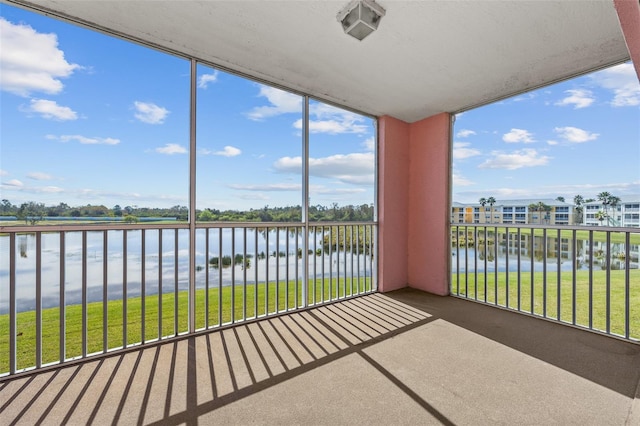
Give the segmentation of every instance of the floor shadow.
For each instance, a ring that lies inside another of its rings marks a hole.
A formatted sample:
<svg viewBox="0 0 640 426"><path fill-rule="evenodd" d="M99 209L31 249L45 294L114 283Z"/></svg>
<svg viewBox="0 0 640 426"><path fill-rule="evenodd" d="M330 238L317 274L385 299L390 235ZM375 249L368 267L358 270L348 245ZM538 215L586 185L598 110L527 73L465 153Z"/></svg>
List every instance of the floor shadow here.
<svg viewBox="0 0 640 426"><path fill-rule="evenodd" d="M404 289L388 293L382 296L413 307L425 313L439 318L528 355L534 357L633 399L640 379L640 345L547 320L458 298L437 296L414 289Z"/></svg>

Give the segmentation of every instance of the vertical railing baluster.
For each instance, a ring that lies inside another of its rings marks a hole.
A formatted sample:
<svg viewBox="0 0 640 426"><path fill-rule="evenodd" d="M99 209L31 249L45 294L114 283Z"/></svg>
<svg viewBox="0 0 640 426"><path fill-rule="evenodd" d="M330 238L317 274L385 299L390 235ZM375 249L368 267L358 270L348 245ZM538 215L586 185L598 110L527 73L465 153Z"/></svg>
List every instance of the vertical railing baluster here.
<svg viewBox="0 0 640 426"><path fill-rule="evenodd" d="M235 323L235 293L236 289L235 276L235 227L232 227L231 230L231 323Z"/></svg>
<svg viewBox="0 0 640 426"><path fill-rule="evenodd" d="M589 290L589 295L588 299L589 311L588 318L589 316L589 329L593 329L593 247L594 240L593 237L594 235L593 230L589 230L589 278L588 282Z"/></svg>
<svg viewBox="0 0 640 426"><path fill-rule="evenodd" d="M521 312L521 265L521 257L522 241L521 228L517 228L517 237L516 235L517 241L517 310Z"/></svg>
<svg viewBox="0 0 640 426"><path fill-rule="evenodd" d="M325 302L325 278L326 280L325 271L326 256L325 249L326 245L324 243L325 237L325 233L324 226L321 226L322 244L322 255L321 272L322 278L321 287L321 291L322 293L321 302Z"/></svg>
<svg viewBox="0 0 640 426"><path fill-rule="evenodd" d="M455 294L460 296L460 239L460 235L459 226L456 226L456 290Z"/></svg>
<svg viewBox="0 0 640 426"><path fill-rule="evenodd" d="M317 273L317 255L318 251L317 242L317 226L313 225L313 239L314 243L313 245L314 249L313 258L313 271L312 300L312 304L315 305L316 303L316 289L317 281L316 283Z"/></svg>
<svg viewBox="0 0 640 426"><path fill-rule="evenodd" d="M294 257L295 261L294 272L295 277L294 298L295 302L294 304L294 308L297 309L299 305L298 304L298 290L299 280L298 276L299 272L299 262L298 258L299 248L298 240L299 236L299 229L296 225L294 234L295 236L295 242L294 247L295 253ZM304 259L304 255L300 257L301 260Z"/></svg>
<svg viewBox="0 0 640 426"><path fill-rule="evenodd" d="M348 277L347 268L348 263L347 260L347 245L346 241L347 237L347 225L343 226L343 238L342 242L343 248L343 258L344 264L343 273L344 277L343 284L343 297L347 297L347 281Z"/></svg>
<svg viewBox="0 0 640 426"><path fill-rule="evenodd" d="M247 228L243 226L243 258L242 262L243 278L243 301L242 299L243 308L242 312L243 312L242 320L246 320L247 316L247 256Z"/></svg>
<svg viewBox="0 0 640 426"><path fill-rule="evenodd" d="M509 265L510 243L510 239L509 228L508 225L505 229L505 249L506 247L505 254L505 307L509 309Z"/></svg>
<svg viewBox="0 0 640 426"><path fill-rule="evenodd" d="M478 238L477 226L473 226L474 250L474 300L478 301L478 293L477 289L478 285Z"/></svg>
<svg viewBox="0 0 640 426"><path fill-rule="evenodd" d="M224 228L218 228L218 239L219 237L218 246L218 308L218 326L221 326L223 323L223 307L222 303L223 297L222 298L223 288L223 249L223 232Z"/></svg>
<svg viewBox="0 0 640 426"><path fill-rule="evenodd" d="M484 301L486 304L487 300L488 278L488 234L486 224L483 229L484 237L484 281L484 289L483 293L484 297ZM495 242L494 245L495 248Z"/></svg>
<svg viewBox="0 0 640 426"><path fill-rule="evenodd" d="M255 258L254 272L254 318L258 318L258 300L259 302L258 294L259 286L258 263L259 256L258 249L258 236L259 232L258 228L254 228L254 260Z"/></svg>
<svg viewBox="0 0 640 426"><path fill-rule="evenodd" d="M535 228L531 227L531 241L530 264L530 305L531 315L535 314L535 284L534 286L535 278L535 262L534 264L535 256Z"/></svg>
<svg viewBox="0 0 640 426"><path fill-rule="evenodd" d="M469 266L469 253L468 230L468 226L464 226L465 256L465 298L469 297L468 290L468 286Z"/></svg>
<svg viewBox="0 0 640 426"><path fill-rule="evenodd" d="M102 306L103 310L102 314L103 322L103 328L102 332L103 336L103 353L107 353L108 349L108 230L103 230L103 239L102 250L103 254L102 263L102 276L103 280L102 285Z"/></svg>
<svg viewBox="0 0 640 426"><path fill-rule="evenodd" d="M268 316L270 312L269 311L269 262L270 256L269 247L269 239L270 229L268 226L265 231L265 236L266 234L265 241L266 250L265 273L265 316Z"/></svg>
<svg viewBox="0 0 640 426"><path fill-rule="evenodd" d="M179 292L179 230L176 228L174 232L174 331L173 335L177 336L179 332L179 314L178 316L179 308L178 298Z"/></svg>
<svg viewBox="0 0 640 426"><path fill-rule="evenodd" d="M36 368L41 368L42 364L42 242L41 240L42 236L40 231L35 233L36 243L36 295L35 293L36 301L36 345Z"/></svg>
<svg viewBox="0 0 640 426"><path fill-rule="evenodd" d="M577 232L574 228L572 231L572 242L571 253L573 254L572 259L572 324L576 326L577 308Z"/></svg>
<svg viewBox="0 0 640 426"><path fill-rule="evenodd" d="M330 301L334 299L333 296L333 252L332 254L333 248L333 226L329 225L329 245L328 243L329 248L329 299Z"/></svg>
<svg viewBox="0 0 640 426"><path fill-rule="evenodd" d="M354 235L353 230L354 226L352 224L350 227L350 265L351 269L350 278L350 295L353 296L354 292L354 260L353 243Z"/></svg>
<svg viewBox="0 0 640 426"><path fill-rule="evenodd" d="M562 295L561 288L561 230L557 228L557 268L556 272L557 282L557 294L556 297L557 301L556 311L557 309L556 317L558 321L561 321L561 299Z"/></svg>
<svg viewBox="0 0 640 426"><path fill-rule="evenodd" d="M494 305L498 305L498 262L499 248L498 250L499 242L498 228L496 225L494 228L494 236L495 242L494 247L495 251L494 260Z"/></svg>
<svg viewBox="0 0 640 426"><path fill-rule="evenodd" d="M275 255L276 261L276 274L275 297L275 313L278 313L280 311L279 306L279 298L280 276L280 251L279 246L280 240L279 236L280 232L280 228L276 226L276 257Z"/></svg>
<svg viewBox="0 0 640 426"><path fill-rule="evenodd" d="M336 299L340 299L340 227L338 224L336 227L337 236L336 234L336 285L335 283L336 291Z"/></svg>
<svg viewBox="0 0 640 426"><path fill-rule="evenodd" d="M141 340L142 344L146 343L146 230L143 228L141 231L141 297Z"/></svg>
<svg viewBox="0 0 640 426"><path fill-rule="evenodd" d="M125 228L122 232L123 242L123 260L122 283L122 313L123 311L122 320L122 347L125 348L128 346L127 319L127 314L128 306L127 301L128 297L127 290L127 273L128 265L127 258L128 254L127 245L127 231Z"/></svg>
<svg viewBox="0 0 640 426"><path fill-rule="evenodd" d="M210 305L209 296L210 296L209 292L210 276L209 278L210 266L209 260L210 252L210 228L204 228L205 236L205 285L204 308L204 328L209 330L209 303Z"/></svg>
<svg viewBox="0 0 640 426"><path fill-rule="evenodd" d="M626 230L625 235L625 328L624 337L628 340L630 337L630 297L631 299L630 290L630 232Z"/></svg>
<svg viewBox="0 0 640 426"><path fill-rule="evenodd" d="M9 255L10 259L9 272L9 352L9 374L15 374L17 369L17 317L16 294L16 233L10 233L10 251Z"/></svg>
<svg viewBox="0 0 640 426"><path fill-rule="evenodd" d="M163 337L163 298L162 284L163 278L163 231L161 227L158 231L158 294L158 340L161 340Z"/></svg>
<svg viewBox="0 0 640 426"><path fill-rule="evenodd" d="M59 359L60 363L64 362L66 358L66 302L65 291L66 269L66 247L65 242L66 234L64 231L60 231L60 238L59 242L60 246L59 262L60 266L59 289Z"/></svg>
<svg viewBox="0 0 640 426"><path fill-rule="evenodd" d="M357 275L356 290L359 295L361 293L360 286L361 277L360 270L360 239L361 235L360 230L360 226L359 224L357 228L356 255L356 261ZM366 228L363 227L363 232Z"/></svg>
<svg viewBox="0 0 640 426"><path fill-rule="evenodd" d="M81 289L82 297L82 357L86 359L88 346L88 335L87 304L87 232L85 229L82 233L82 291Z"/></svg>
<svg viewBox="0 0 640 426"><path fill-rule="evenodd" d="M543 236L542 240L543 248L543 317L547 319L547 229L543 227Z"/></svg>
<svg viewBox="0 0 640 426"><path fill-rule="evenodd" d="M285 299L284 310L285 312L289 310L289 282L290 278L289 274L290 264L289 253L290 249L289 245L290 241L290 229L287 225L285 228L285 234L286 238L285 243Z"/></svg>
<svg viewBox="0 0 640 426"><path fill-rule="evenodd" d="M607 230L606 233L606 296L606 333L610 334L611 306L611 242L611 231Z"/></svg>

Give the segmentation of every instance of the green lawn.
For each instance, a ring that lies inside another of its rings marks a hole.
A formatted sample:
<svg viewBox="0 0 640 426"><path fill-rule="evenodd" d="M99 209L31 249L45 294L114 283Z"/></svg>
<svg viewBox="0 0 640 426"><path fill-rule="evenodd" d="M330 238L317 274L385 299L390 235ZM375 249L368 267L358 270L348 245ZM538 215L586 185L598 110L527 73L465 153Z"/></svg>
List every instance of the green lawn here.
<svg viewBox="0 0 640 426"><path fill-rule="evenodd" d="M250 318L264 315L267 311L272 314L276 309L276 295L279 311L302 305L302 281L280 282L277 288L275 283L247 284L245 293L243 286L223 287L221 293L216 289L209 289L208 312L208 326L213 326L230 322ZM163 294L161 304L158 294L145 297L145 316L142 318L142 297L127 298L127 345L142 342L142 326L144 322L145 341L157 339L159 335L159 306L162 310L161 336L171 336L188 331L188 291L177 292L177 300L174 293ZM36 324L36 311L17 313L17 369L35 366ZM58 308L42 309L42 364L59 361L60 312ZM371 290L370 278L361 277L359 281L355 279L324 280L324 289L322 279L315 280L315 302L333 298L347 296ZM66 307L65 324L66 358L82 356L82 305L72 305ZM87 353L103 352L103 302L87 303ZM123 347L123 300L107 301L107 329L108 349ZM0 374L9 372L9 315L0 315ZM205 311L206 293L204 289L196 291L196 329L205 328ZM308 304L314 303L312 279L309 284ZM177 323L174 321L177 301Z"/></svg>
<svg viewBox="0 0 640 426"><path fill-rule="evenodd" d="M506 272L499 272L497 278L494 272L459 274L459 282L456 274L452 274L452 292L464 296L517 309L520 302L520 310L542 316L546 310L546 317L557 319L559 314L562 321L573 322L573 301L575 297L576 324L589 327L589 271L576 271L575 295L573 288L573 275L571 271L561 273L559 286L557 272L553 271L546 274L546 287L543 272L533 272L533 285L531 272L521 272L519 289L517 283L517 272L509 272L508 292ZM610 273L610 290L609 294L610 312L610 331L615 334L625 335L625 271L613 270ZM606 270L594 270L591 291L593 295L592 310L592 323L594 328L606 331L606 307L607 303ZM640 340L640 270L629 270L630 337ZM560 312L557 306L558 292L560 292ZM533 287L533 309L530 301ZM485 292L485 278L487 283Z"/></svg>

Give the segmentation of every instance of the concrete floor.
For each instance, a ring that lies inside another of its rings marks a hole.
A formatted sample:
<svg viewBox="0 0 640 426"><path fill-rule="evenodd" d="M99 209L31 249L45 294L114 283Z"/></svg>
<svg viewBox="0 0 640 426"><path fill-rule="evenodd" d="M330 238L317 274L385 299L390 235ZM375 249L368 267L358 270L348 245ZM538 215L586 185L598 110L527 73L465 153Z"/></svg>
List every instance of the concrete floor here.
<svg viewBox="0 0 640 426"><path fill-rule="evenodd" d="M541 425L640 425L640 346L542 320L449 297L439 297L408 289L386 294L375 294L339 303L83 363L0 382L0 424L242 424L352 424Z"/></svg>

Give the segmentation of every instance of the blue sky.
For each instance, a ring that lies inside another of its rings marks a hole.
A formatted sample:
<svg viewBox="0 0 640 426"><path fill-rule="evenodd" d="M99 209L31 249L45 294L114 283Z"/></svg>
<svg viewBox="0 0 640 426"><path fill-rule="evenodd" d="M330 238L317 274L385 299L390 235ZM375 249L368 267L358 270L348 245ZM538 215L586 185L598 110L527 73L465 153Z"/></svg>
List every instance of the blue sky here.
<svg viewBox="0 0 640 426"><path fill-rule="evenodd" d="M454 200L461 202L477 202L480 197L502 199L555 198L562 195L569 202L578 194L586 198L595 198L598 193L606 191L623 199L640 198L640 84L631 63L625 63L457 115L454 127L453 163Z"/></svg>
<svg viewBox="0 0 640 426"><path fill-rule="evenodd" d="M186 60L9 6L2 5L0 21L2 38L0 81L2 101L0 163L1 196L16 204L31 200L53 205L63 202L73 206L86 204L112 206L165 207L188 204L189 176L189 113L190 63ZM298 205L302 204L302 97L199 64L197 71L197 208L240 209ZM374 203L374 121L370 118L312 100L310 104L310 173L309 196L312 205L357 205Z"/></svg>
<svg viewBox="0 0 640 426"><path fill-rule="evenodd" d="M165 207L188 204L189 100L189 61L3 4L0 10L1 42L0 96L2 104L0 137L0 196L17 205L28 200L54 204ZM630 63L615 67L457 115L454 128L453 201L476 202L480 197L519 198L592 197L605 190L624 199L640 193L640 88ZM302 97L205 66L198 65L197 153L197 208L242 209L301 204ZM370 118L314 101L310 105L310 203L324 205L369 204L374 201L374 124Z"/></svg>

